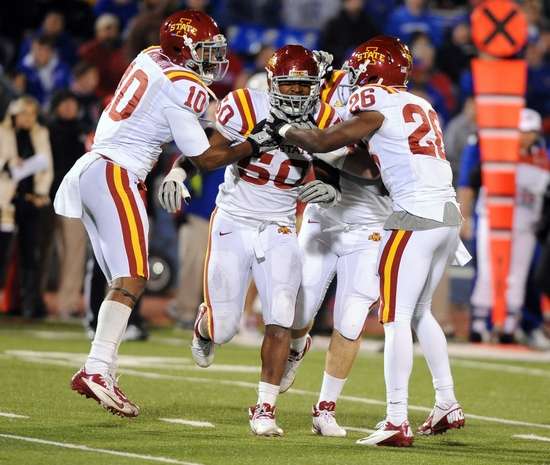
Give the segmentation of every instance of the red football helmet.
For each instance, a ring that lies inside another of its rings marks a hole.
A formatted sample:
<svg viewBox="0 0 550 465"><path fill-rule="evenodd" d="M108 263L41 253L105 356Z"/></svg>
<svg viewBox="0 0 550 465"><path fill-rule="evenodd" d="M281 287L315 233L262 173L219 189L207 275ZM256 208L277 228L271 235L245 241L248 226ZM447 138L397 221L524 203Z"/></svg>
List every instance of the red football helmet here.
<svg viewBox="0 0 550 465"><path fill-rule="evenodd" d="M160 42L163 53L175 64L186 67L198 74L207 84L222 79L227 70L228 62L226 58L227 46L226 38L221 34L215 21L208 15L202 12L193 10L183 10L173 14L166 19L160 29Z"/></svg>
<svg viewBox="0 0 550 465"><path fill-rule="evenodd" d="M275 52L269 60L266 67L268 77L270 104L279 109L289 116L294 117L305 115L314 110L318 102L320 91L320 84L319 67L311 51L299 45L286 45ZM290 83L292 82L307 83L310 87L309 95L283 94L278 86L282 83Z"/></svg>
<svg viewBox="0 0 550 465"><path fill-rule="evenodd" d="M349 81L351 86L362 86L370 83L375 84L381 84L389 86L406 86L412 66L412 56L407 46L396 37L380 35L373 38L358 46L352 53L350 57L346 62L343 67L349 74Z"/></svg>

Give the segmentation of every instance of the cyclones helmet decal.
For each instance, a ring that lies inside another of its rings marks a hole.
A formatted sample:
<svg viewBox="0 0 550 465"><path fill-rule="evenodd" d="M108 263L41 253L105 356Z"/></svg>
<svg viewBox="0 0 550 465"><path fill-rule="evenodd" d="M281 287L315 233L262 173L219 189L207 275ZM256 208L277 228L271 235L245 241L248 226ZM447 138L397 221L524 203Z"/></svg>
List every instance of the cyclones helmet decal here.
<svg viewBox="0 0 550 465"><path fill-rule="evenodd" d="M226 57L227 49L227 42L225 37L221 34L215 21L208 15L202 12L193 10L181 10L166 18L160 29L160 42L163 53L174 63L187 68L199 75L206 84L222 79L227 70L228 62Z"/></svg>
<svg viewBox="0 0 550 465"><path fill-rule="evenodd" d="M314 110L319 100L321 79L319 75L319 67L311 51L299 45L287 45L277 50L268 61L266 68L269 86L270 104L291 117L296 117L306 115ZM282 94L279 87L281 83L290 83L297 82L308 83L310 87L309 95L302 95Z"/></svg>
<svg viewBox="0 0 550 465"><path fill-rule="evenodd" d="M412 56L407 46L399 39L395 37L379 35L365 42L357 47L346 62L343 67L349 74L349 81L351 86L362 86L370 83L391 86L406 86L412 66Z"/></svg>

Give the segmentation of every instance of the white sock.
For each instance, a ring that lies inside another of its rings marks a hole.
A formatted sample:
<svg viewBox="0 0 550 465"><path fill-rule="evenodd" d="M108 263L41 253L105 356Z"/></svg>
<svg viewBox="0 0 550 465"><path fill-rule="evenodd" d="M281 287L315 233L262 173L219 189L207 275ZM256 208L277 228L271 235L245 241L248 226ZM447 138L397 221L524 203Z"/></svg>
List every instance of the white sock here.
<svg viewBox="0 0 550 465"><path fill-rule="evenodd" d="M342 379L334 377L324 371L323 380L321 389L318 401L318 403L322 401L335 402L337 401L346 382L347 378Z"/></svg>
<svg viewBox="0 0 550 465"><path fill-rule="evenodd" d="M260 381L258 387L258 399L257 404L262 405L263 403L267 403L273 407L275 405L280 388L280 386Z"/></svg>
<svg viewBox="0 0 550 465"><path fill-rule="evenodd" d="M415 324L415 331L432 376L433 384L435 391L436 404L442 408L447 408L457 401L454 392L454 386L449 362L446 339L441 327L429 310L425 310L422 315L418 320L414 320Z"/></svg>
<svg viewBox="0 0 550 465"><path fill-rule="evenodd" d="M85 369L87 373L100 373L104 375L108 374L116 362L118 347L126 329L128 320L132 309L121 303L109 300L104 300L101 305L98 316L98 322L95 335L88 358L85 364Z"/></svg>
<svg viewBox="0 0 550 465"><path fill-rule="evenodd" d="M291 339L290 345L290 349L293 351L300 353L304 350L305 347L308 334L305 335L299 338L293 339Z"/></svg>
<svg viewBox="0 0 550 465"><path fill-rule="evenodd" d="M408 385L413 363L413 352L412 333L410 325L410 321L396 321L384 324L385 339L384 354L384 373L386 385L387 405L387 420L397 426L408 418Z"/></svg>

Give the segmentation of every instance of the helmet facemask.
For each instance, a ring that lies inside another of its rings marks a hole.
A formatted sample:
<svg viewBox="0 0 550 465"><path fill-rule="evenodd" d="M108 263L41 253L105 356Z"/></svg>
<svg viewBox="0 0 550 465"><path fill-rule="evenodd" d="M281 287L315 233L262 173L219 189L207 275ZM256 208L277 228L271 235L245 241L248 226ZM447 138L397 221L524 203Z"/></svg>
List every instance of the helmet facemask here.
<svg viewBox="0 0 550 465"><path fill-rule="evenodd" d="M187 35L184 39L184 43L190 49L191 58L186 61L185 66L197 73L206 84L208 85L215 81L222 80L227 71L229 61L226 57L227 49L227 43L224 35L218 34L210 41L205 41L193 42Z"/></svg>
<svg viewBox="0 0 550 465"><path fill-rule="evenodd" d="M296 72L296 75L282 76L270 76L270 72L268 69L268 77L271 84L269 92L270 100L270 104L274 107L280 110L290 117L295 118L307 115L314 111L319 100L320 92L320 78L316 76L309 76L300 72ZM296 82L303 83L310 86L310 90L308 95L283 94L280 90L280 84L291 84Z"/></svg>

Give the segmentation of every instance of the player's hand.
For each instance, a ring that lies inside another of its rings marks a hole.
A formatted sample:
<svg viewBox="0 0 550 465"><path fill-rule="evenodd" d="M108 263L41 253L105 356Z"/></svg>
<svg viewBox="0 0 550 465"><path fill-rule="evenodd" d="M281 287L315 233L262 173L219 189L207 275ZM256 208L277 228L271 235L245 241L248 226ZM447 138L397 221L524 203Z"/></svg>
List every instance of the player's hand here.
<svg viewBox="0 0 550 465"><path fill-rule="evenodd" d="M252 145L253 151L253 156L258 157L261 153L270 151L276 149L278 146L280 141L273 137L271 133L266 130L267 123L265 119L256 125L251 133L246 140Z"/></svg>
<svg viewBox="0 0 550 465"><path fill-rule="evenodd" d="M460 238L464 240L472 240L474 235L474 231L473 222L472 218L468 217L465 217L461 227L460 234Z"/></svg>
<svg viewBox="0 0 550 465"><path fill-rule="evenodd" d="M163 180L159 189L158 196L159 202L163 209L170 213L175 213L181 209L181 205L182 197L186 203L189 203L191 196L184 182L187 176L186 172L180 167L173 168Z"/></svg>
<svg viewBox="0 0 550 465"><path fill-rule="evenodd" d="M272 107L269 115L266 121L266 130L275 140L282 141L284 134L288 128L293 127L300 129L310 129L316 127L316 125L311 114L305 115L298 118L290 118L282 111L276 108Z"/></svg>
<svg viewBox="0 0 550 465"><path fill-rule="evenodd" d="M326 78L333 70L332 61L333 63L333 55L328 52L321 50L313 50L314 57L318 64L319 68L319 78Z"/></svg>
<svg viewBox="0 0 550 465"><path fill-rule="evenodd" d="M331 207L340 201L341 197L341 193L336 188L331 185L318 180L314 180L299 188L298 200L304 203L317 203L324 207Z"/></svg>

